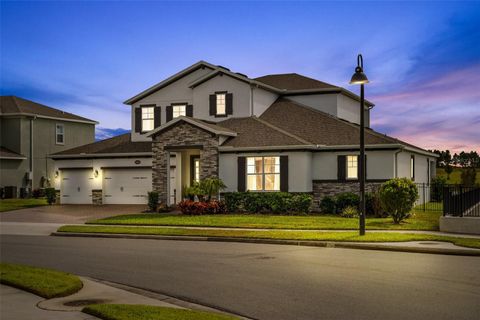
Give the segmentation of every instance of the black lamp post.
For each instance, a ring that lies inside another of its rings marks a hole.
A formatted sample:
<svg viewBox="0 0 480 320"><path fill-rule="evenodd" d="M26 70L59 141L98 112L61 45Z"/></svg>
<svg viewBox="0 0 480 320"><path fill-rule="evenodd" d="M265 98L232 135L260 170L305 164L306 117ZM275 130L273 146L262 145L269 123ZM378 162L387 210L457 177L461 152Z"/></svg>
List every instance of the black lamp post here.
<svg viewBox="0 0 480 320"><path fill-rule="evenodd" d="M366 212L365 207L365 140L364 136L365 130L365 119L364 96L364 84L370 82L366 76L363 72L363 58L360 53L357 57L357 66L353 75L351 79L350 84L360 84L360 145L359 168L360 197L359 233L361 235L365 235L365 216Z"/></svg>

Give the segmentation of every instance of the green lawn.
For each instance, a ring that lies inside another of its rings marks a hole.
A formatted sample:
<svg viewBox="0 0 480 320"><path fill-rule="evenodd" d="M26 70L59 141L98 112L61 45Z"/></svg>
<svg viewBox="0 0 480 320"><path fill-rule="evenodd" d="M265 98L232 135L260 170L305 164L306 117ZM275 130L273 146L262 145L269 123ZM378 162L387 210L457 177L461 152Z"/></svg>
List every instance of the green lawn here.
<svg viewBox="0 0 480 320"><path fill-rule="evenodd" d="M46 199L42 198L34 199L36 198L30 198L28 199L6 199L0 200L0 212L15 210L19 209L26 208L41 206L48 205Z"/></svg>
<svg viewBox="0 0 480 320"><path fill-rule="evenodd" d="M447 183L452 184L460 184L461 182L461 174L463 169L461 168L453 168L453 170L451 174L450 175L450 179L447 179L447 181ZM436 175L439 176L443 176L447 178L447 174L446 173L444 169L445 168L437 168L436 171ZM476 169L477 174L476 175L476 183L480 184L480 169Z"/></svg>
<svg viewBox="0 0 480 320"><path fill-rule="evenodd" d="M242 230L202 229L168 228L156 227L119 226L67 225L59 228L57 232L76 233L94 233L117 234L159 235L172 236L190 236L213 237L245 238L260 239L310 240L353 242L393 242L416 241L446 241L461 246L480 248L480 239L468 238L462 238L424 234L392 233L383 232L368 233L364 236L359 236L357 232L320 232L316 231L258 230L254 231Z"/></svg>
<svg viewBox="0 0 480 320"><path fill-rule="evenodd" d="M70 274L48 269L34 267L23 265L4 263L0 263L0 283L28 291L45 298L49 298L65 296L72 294L80 290L83 285L80 279L76 276Z"/></svg>
<svg viewBox="0 0 480 320"><path fill-rule="evenodd" d="M238 318L214 313L180 309L153 306L139 305L106 304L100 304L88 306L81 311L105 320L233 320Z"/></svg>
<svg viewBox="0 0 480 320"><path fill-rule="evenodd" d="M336 229L351 230L358 229L358 219L350 219L332 215L287 216L282 215L236 214L192 216L178 215L152 214L138 214L136 215L121 215L87 222L87 224L118 225L167 226L187 226L245 228L293 229L306 229L310 230L321 229L327 229L332 230ZM394 225L391 218L366 218L366 228L380 230L384 229L415 230L439 230L439 218L442 213L438 211L430 212L416 211L413 217L409 219L404 223L398 225Z"/></svg>

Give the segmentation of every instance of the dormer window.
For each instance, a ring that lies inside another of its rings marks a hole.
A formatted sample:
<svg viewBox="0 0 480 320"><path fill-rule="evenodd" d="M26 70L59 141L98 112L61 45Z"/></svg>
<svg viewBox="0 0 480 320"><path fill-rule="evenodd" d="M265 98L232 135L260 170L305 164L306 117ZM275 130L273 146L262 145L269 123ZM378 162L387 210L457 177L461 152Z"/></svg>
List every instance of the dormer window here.
<svg viewBox="0 0 480 320"><path fill-rule="evenodd" d="M153 106L151 107L143 107L141 108L142 112L142 132L146 132L154 129L154 108Z"/></svg>
<svg viewBox="0 0 480 320"><path fill-rule="evenodd" d="M226 93L216 93L216 115L218 116L222 116L226 115Z"/></svg>
<svg viewBox="0 0 480 320"><path fill-rule="evenodd" d="M186 105L173 105L173 118L176 118L180 116L186 116Z"/></svg>

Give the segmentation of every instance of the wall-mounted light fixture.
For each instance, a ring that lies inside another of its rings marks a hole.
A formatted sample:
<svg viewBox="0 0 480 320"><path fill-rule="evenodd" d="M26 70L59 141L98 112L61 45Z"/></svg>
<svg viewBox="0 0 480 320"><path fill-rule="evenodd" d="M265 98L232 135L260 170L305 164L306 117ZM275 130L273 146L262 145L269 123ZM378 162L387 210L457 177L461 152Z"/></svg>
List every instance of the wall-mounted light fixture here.
<svg viewBox="0 0 480 320"><path fill-rule="evenodd" d="M57 169L54 174L54 177L57 178L59 177L59 172Z"/></svg>
<svg viewBox="0 0 480 320"><path fill-rule="evenodd" d="M96 168L94 171L94 177L97 178L99 174L98 170Z"/></svg>

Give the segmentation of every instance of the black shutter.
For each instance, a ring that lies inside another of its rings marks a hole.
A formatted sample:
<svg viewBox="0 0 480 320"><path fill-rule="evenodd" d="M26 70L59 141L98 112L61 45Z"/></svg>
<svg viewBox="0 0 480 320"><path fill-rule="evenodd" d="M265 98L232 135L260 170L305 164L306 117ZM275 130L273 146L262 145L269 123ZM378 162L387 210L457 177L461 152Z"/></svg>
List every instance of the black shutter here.
<svg viewBox="0 0 480 320"><path fill-rule="evenodd" d="M156 128L160 126L161 124L161 107L159 106L154 108L154 128Z"/></svg>
<svg viewBox="0 0 480 320"><path fill-rule="evenodd" d="M226 96L226 114L228 115L232 115L233 113L233 94L231 93L227 93Z"/></svg>
<svg viewBox="0 0 480 320"><path fill-rule="evenodd" d="M168 122L172 120L173 118L173 108L171 105L166 107L166 122Z"/></svg>
<svg viewBox="0 0 480 320"><path fill-rule="evenodd" d="M214 94L209 96L209 114L213 116L216 115L216 95Z"/></svg>
<svg viewBox="0 0 480 320"><path fill-rule="evenodd" d="M337 173L338 181L342 181L341 182L346 180L346 156L344 155L339 155L337 158Z"/></svg>
<svg viewBox="0 0 480 320"><path fill-rule="evenodd" d="M288 156L280 156L280 191L284 192L288 192L289 187L288 184Z"/></svg>
<svg viewBox="0 0 480 320"><path fill-rule="evenodd" d="M187 105L186 108L186 116L191 117L193 117L193 105Z"/></svg>
<svg viewBox="0 0 480 320"><path fill-rule="evenodd" d="M245 192L246 190L246 158L244 157L238 157L237 160L237 174L238 172L237 179L237 191L240 192Z"/></svg>
<svg viewBox="0 0 480 320"><path fill-rule="evenodd" d="M135 132L141 132L142 130L142 122L141 115L142 117L142 112L141 108L135 108Z"/></svg>

